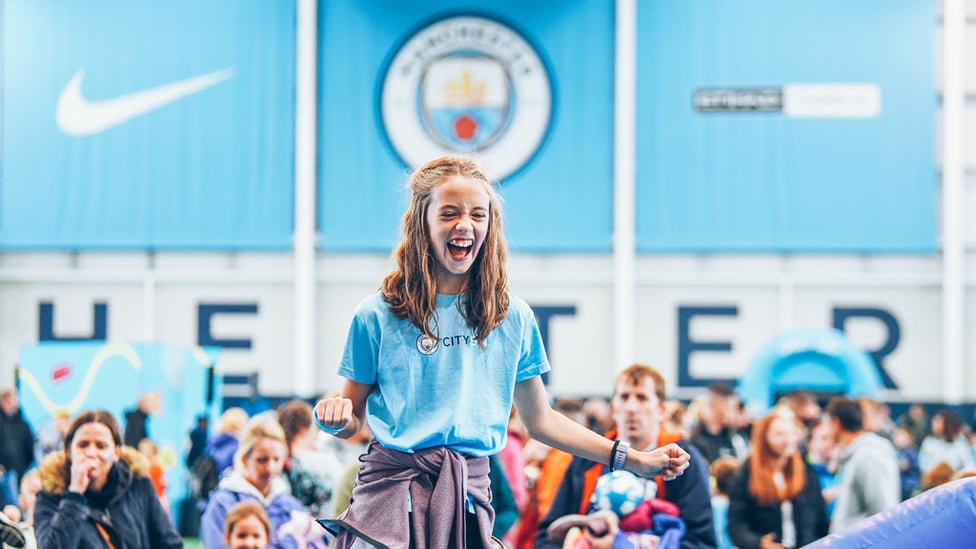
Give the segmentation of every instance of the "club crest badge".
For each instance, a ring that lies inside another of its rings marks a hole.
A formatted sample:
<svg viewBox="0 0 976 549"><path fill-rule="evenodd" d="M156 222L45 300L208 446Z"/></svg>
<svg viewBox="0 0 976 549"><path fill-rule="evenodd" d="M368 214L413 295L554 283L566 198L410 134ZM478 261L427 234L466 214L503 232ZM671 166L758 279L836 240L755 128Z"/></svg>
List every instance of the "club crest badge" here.
<svg viewBox="0 0 976 549"><path fill-rule="evenodd" d="M548 71L536 49L514 30L494 20L475 16L457 16L442 19L424 27L408 38L394 55L385 72L380 97L383 129L394 150L408 166L415 168L437 156L454 153L475 154L492 176L500 180L518 171L536 154L549 129L552 107L552 92Z"/></svg>
<svg viewBox="0 0 976 549"><path fill-rule="evenodd" d="M437 338L433 338L421 333L416 341L416 345L419 352L424 355L430 355L436 352L439 343Z"/></svg>

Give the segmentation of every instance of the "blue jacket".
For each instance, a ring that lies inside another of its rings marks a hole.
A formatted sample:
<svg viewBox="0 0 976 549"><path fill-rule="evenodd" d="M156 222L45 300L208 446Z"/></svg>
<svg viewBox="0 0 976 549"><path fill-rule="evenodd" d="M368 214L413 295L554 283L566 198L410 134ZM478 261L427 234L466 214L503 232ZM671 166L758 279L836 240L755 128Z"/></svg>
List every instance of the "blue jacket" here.
<svg viewBox="0 0 976 549"><path fill-rule="evenodd" d="M66 458L64 452L57 452L48 456L39 469L43 490L38 494L34 513L35 531L38 547L66 549L104 549L106 545L95 524L100 524L106 531L111 533L116 549L159 549L182 548L183 542L173 523L162 507L148 475L149 463L133 449L124 446L121 460L115 464L112 474L118 480L106 510L100 510L91 506L85 496L68 492L69 479L65 468Z"/></svg>
<svg viewBox="0 0 976 549"><path fill-rule="evenodd" d="M236 436L226 433L219 433L213 437L207 447L206 452L214 461L217 466L218 477L227 469L233 465L233 459L239 445L239 440Z"/></svg>
<svg viewBox="0 0 976 549"><path fill-rule="evenodd" d="M256 501L262 504L268 515L271 527L271 538L267 549L293 549L297 547L295 539L289 535L282 540L277 534L280 527L291 519L292 511L307 512L299 500L291 495L288 484L280 477L273 482L270 494L264 497L238 472L233 470L222 479L217 489L212 492L201 520L200 535L205 549L224 549L224 528L227 514L233 506L242 501ZM324 541L318 544L309 542L308 548L325 547Z"/></svg>

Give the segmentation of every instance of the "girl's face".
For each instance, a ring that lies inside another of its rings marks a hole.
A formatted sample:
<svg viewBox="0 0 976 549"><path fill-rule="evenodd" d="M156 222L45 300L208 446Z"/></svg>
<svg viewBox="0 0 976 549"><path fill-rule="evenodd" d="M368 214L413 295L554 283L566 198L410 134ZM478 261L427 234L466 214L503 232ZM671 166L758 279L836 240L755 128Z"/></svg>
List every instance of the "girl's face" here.
<svg viewBox="0 0 976 549"><path fill-rule="evenodd" d="M796 424L792 421L782 418L776 418L771 423L766 437L768 446L777 457L784 458L790 457L797 452L797 448L799 440L799 430Z"/></svg>
<svg viewBox="0 0 976 549"><path fill-rule="evenodd" d="M82 425L76 430L70 446L70 458L73 463L88 462L94 464L95 472L92 478L96 485L103 483L107 478L110 470L119 458L121 450L115 443L110 428L102 423L90 422Z"/></svg>
<svg viewBox="0 0 976 549"><path fill-rule="evenodd" d="M809 453L816 458L818 463L828 462L834 452L835 444L829 423L824 422L820 422L811 430L810 440L808 445Z"/></svg>
<svg viewBox="0 0 976 549"><path fill-rule="evenodd" d="M245 468L244 475L246 479L264 494L268 493L273 479L282 473L287 450L280 441L269 438L261 438L243 459Z"/></svg>
<svg viewBox="0 0 976 549"><path fill-rule="evenodd" d="M256 516L250 515L238 521L233 527L226 542L230 549L265 549L269 543L268 535L264 525Z"/></svg>
<svg viewBox="0 0 976 549"><path fill-rule="evenodd" d="M438 293L455 294L463 290L470 270L473 265L488 232L490 213L490 197L483 181L468 176L452 176L445 179L433 189L426 217L429 233L431 251L437 262L436 282Z"/></svg>

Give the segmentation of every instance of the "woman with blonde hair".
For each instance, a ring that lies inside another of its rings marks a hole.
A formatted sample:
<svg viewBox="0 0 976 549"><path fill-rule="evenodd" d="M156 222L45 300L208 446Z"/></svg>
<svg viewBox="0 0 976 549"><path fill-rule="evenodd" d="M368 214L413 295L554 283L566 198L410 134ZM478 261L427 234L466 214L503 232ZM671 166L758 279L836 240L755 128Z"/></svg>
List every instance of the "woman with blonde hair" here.
<svg viewBox="0 0 976 549"><path fill-rule="evenodd" d="M748 458L743 464L729 490L728 530L732 541L738 549L775 549L800 547L827 535L829 526L826 506L816 474L803 458L798 449L801 426L792 412L785 408L779 408L755 423L752 433L752 447Z"/></svg>
<svg viewBox="0 0 976 549"><path fill-rule="evenodd" d="M244 501L253 501L261 504L268 516L271 526L271 537L268 547L272 549L300 549L325 547L324 536L325 532L318 526L299 500L292 496L289 484L283 477L282 473L288 453L284 431L274 417L261 415L252 419L246 426L234 459L233 469L221 479L220 483L211 495L201 521L201 538L206 549L223 549L225 523L230 509Z"/></svg>

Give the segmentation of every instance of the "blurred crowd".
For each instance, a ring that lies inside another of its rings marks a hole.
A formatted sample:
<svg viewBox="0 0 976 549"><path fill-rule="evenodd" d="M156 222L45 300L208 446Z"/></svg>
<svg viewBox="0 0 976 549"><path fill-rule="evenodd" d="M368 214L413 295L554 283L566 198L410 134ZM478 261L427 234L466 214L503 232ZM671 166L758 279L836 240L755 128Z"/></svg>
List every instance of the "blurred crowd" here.
<svg viewBox="0 0 976 549"><path fill-rule="evenodd" d="M664 377L650 366L634 365L617 376L610 398L558 398L553 405L560 413L609 438L624 439L641 451L674 441L692 454L691 467L679 478L647 480L572 456L527 438L514 408L511 413L506 447L491 459L492 505L495 511L494 535L508 547L523 549L535 547L797 548L939 485L976 473L976 439L971 426L948 407L930 414L919 404L894 419L885 403L870 399L828 398L801 390L785 395L762 417L750 417L731 384L712 383L689 403L666 398ZM0 391L0 539L6 547L65 547L69 538L73 547L182 547L184 537L199 537L206 549L316 548L329 546L330 536L314 519L338 517L348 506L362 455L371 439L367 427L348 441L324 434L314 427L311 404L298 399L253 416L240 408L227 408L213 427L204 415L186 436L187 498L180 502L166 501L167 470L150 435L152 416L159 412L157 395L144 395L121 419L99 410L57 415L35 432L21 414L16 390ZM180 515L178 527L170 517Z"/></svg>

